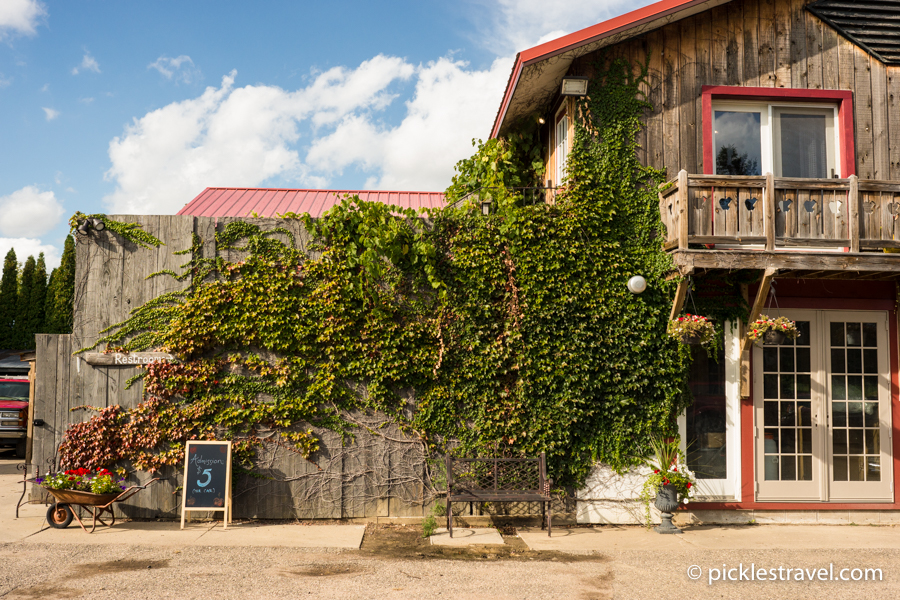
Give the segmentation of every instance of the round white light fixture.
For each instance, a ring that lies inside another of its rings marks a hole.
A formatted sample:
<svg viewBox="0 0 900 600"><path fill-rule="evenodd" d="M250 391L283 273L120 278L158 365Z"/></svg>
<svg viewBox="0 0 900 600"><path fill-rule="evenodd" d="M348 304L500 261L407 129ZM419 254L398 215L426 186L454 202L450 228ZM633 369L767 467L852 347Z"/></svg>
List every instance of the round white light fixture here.
<svg viewBox="0 0 900 600"><path fill-rule="evenodd" d="M629 279L627 283L627 287L629 291L635 294L639 294L646 290L647 284L645 278L639 275L636 275Z"/></svg>

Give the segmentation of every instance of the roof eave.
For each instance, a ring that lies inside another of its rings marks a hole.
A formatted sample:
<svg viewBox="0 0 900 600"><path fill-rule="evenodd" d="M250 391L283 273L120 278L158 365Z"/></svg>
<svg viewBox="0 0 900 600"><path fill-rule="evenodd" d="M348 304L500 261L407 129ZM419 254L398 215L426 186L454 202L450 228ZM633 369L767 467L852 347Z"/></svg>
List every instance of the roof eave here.
<svg viewBox="0 0 900 600"><path fill-rule="evenodd" d="M503 99L491 132L491 138L497 137L502 127L524 67L540 62L586 45L601 41L605 38L625 33L629 31L701 5L707 4L713 6L725 3L731 0L661 0L661 1L542 44L518 53ZM634 35L647 31L642 29Z"/></svg>

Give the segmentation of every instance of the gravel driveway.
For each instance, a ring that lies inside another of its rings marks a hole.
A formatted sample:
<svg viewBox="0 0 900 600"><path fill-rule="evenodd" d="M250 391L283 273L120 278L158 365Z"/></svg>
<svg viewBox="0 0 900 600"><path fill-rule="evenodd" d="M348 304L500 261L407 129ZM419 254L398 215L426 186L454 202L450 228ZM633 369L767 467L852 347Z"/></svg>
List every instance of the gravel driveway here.
<svg viewBox="0 0 900 600"><path fill-rule="evenodd" d="M285 598L509 599L696 598L760 599L865 598L869 600L900 597L897 573L900 562L899 550L787 551L631 550L588 556L573 556L528 551L518 538L508 538L506 547L477 547L466 550L436 550L419 542L414 528L371 529L360 551L317 552L283 548L209 547L148 547L117 545L52 545L17 542L0 547L3 569L0 578L0 598L131 598L228 599ZM831 564L882 568L884 580L880 582L715 582L710 585L706 576L695 582L686 576L689 565L714 568L723 563L730 565L817 567Z"/></svg>

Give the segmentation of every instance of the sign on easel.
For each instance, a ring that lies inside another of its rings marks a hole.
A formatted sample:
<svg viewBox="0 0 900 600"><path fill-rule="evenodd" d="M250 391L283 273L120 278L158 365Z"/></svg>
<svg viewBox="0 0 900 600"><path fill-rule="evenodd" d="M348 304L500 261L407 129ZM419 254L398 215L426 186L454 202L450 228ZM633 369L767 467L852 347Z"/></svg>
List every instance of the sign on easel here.
<svg viewBox="0 0 900 600"><path fill-rule="evenodd" d="M186 443L185 454L185 469L183 483L181 529L184 528L186 515L190 521L189 511L208 512L223 511L223 521L225 529L232 518L231 475L231 441L203 441L191 440Z"/></svg>

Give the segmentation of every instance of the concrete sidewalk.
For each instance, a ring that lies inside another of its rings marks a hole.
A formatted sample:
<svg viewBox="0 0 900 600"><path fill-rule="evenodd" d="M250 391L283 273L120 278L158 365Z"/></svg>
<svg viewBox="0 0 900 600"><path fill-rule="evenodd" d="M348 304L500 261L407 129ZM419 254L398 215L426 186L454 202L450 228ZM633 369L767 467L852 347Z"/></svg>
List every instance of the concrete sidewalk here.
<svg viewBox="0 0 900 600"><path fill-rule="evenodd" d="M531 550L550 551L578 554L611 551L636 550L747 550L900 549L900 531L893 526L764 525L726 526L697 526L685 527L682 534L663 535L639 526L609 526L554 528L551 536L539 528L518 528L517 533Z"/></svg>
<svg viewBox="0 0 900 600"><path fill-rule="evenodd" d="M10 474L7 468L0 475L0 543L23 541L32 543L87 544L118 544L160 546L200 546L215 547L228 546L351 549L360 549L366 525L325 525L233 523L223 530L222 523L196 522L187 523L184 530L180 530L180 522L164 521L151 521L143 522L119 521L112 527L99 525L93 534L84 533L75 520L65 529L52 529L46 521L47 506L42 504L25 504L19 510L19 519L15 518L15 506L21 494L21 474Z"/></svg>

